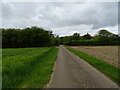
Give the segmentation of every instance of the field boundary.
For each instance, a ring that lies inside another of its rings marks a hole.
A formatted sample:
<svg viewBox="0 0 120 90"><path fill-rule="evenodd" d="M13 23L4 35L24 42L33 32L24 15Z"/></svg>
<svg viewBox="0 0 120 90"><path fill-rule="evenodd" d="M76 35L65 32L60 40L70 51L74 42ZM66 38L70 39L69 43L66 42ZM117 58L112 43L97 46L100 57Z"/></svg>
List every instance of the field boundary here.
<svg viewBox="0 0 120 90"><path fill-rule="evenodd" d="M53 76L56 64L56 61L55 61L52 74L51 75L50 81L46 84L48 85L45 85L45 88L48 88L52 81Z"/></svg>

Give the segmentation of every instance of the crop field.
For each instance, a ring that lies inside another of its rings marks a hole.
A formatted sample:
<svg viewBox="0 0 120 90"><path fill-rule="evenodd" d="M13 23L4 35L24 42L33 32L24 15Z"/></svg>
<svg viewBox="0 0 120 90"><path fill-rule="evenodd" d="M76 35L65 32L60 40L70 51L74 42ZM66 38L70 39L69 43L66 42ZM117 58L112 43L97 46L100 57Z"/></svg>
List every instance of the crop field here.
<svg viewBox="0 0 120 90"><path fill-rule="evenodd" d="M73 46L71 47L75 49L83 52L93 56L106 62L120 68L120 62L118 62L118 55L119 57L118 52L118 46Z"/></svg>
<svg viewBox="0 0 120 90"><path fill-rule="evenodd" d="M24 48L6 49L2 49L2 77L3 75L2 82L3 88L42 88L49 82L51 75L53 69L54 63L56 59L58 51L58 49L54 47L43 47L41 48Z"/></svg>

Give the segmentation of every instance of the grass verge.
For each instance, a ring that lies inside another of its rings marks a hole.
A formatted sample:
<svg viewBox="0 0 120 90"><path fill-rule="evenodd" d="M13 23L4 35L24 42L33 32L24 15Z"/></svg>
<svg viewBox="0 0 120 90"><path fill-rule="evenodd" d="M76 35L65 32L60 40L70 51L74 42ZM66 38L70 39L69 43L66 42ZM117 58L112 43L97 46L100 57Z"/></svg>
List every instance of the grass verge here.
<svg viewBox="0 0 120 90"><path fill-rule="evenodd" d="M70 51L77 55L81 58L85 60L90 64L96 68L104 74L114 81L119 85L120 85L120 78L119 77L120 73L120 69L103 61L99 59L98 59L95 57L82 52L74 49L67 46L64 47L66 48Z"/></svg>
<svg viewBox="0 0 120 90"><path fill-rule="evenodd" d="M46 85L50 78L53 66L56 59L57 53L58 53L58 49L54 47L45 47L43 48L26 48L8 49L3 49L3 57L2 61L3 65L2 68L2 72L3 80L2 78L3 83L2 84L3 88L41 88L45 86L43 85Z"/></svg>

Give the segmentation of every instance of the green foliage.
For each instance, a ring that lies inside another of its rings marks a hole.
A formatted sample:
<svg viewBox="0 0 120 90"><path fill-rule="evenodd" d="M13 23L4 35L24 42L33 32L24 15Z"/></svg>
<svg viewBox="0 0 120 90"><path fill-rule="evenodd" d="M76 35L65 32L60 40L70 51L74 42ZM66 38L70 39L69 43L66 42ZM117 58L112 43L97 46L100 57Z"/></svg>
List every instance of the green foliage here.
<svg viewBox="0 0 120 90"><path fill-rule="evenodd" d="M87 33L87 35L86 33L83 37L84 40L88 40L92 38L92 36L91 35Z"/></svg>
<svg viewBox="0 0 120 90"><path fill-rule="evenodd" d="M29 88L43 88L45 84L46 85L50 78L51 72L51 71L53 68L54 62L55 62L58 51L58 49L53 47L49 48L47 47L43 47L45 48L25 48L7 49L3 49L2 69L2 73L3 77L2 80L3 88L24 88L22 87Z"/></svg>
<svg viewBox="0 0 120 90"><path fill-rule="evenodd" d="M101 46L108 45L120 45L120 41L105 41L91 40L73 40L69 42L65 45L78 46L85 46L83 45L88 46L96 46L103 45Z"/></svg>
<svg viewBox="0 0 120 90"><path fill-rule="evenodd" d="M75 40L79 40L80 34L79 33L75 33L72 35L72 39Z"/></svg>
<svg viewBox="0 0 120 90"><path fill-rule="evenodd" d="M113 33L110 32L104 29L102 31L101 29L98 33L98 35L102 37L107 37L105 38L113 36Z"/></svg>
<svg viewBox="0 0 120 90"><path fill-rule="evenodd" d="M90 46L105 45L120 45L120 36L114 34L106 30L100 30L97 35L93 36L92 36L89 34L88 33L82 36L77 35L76 33L74 34L72 35L74 36L66 36L61 38L61 44L67 45L78 46L85 46L83 45ZM77 39L72 37L75 37L76 35Z"/></svg>
<svg viewBox="0 0 120 90"><path fill-rule="evenodd" d="M2 44L3 48L8 48L13 47L11 48L20 47L33 47L48 46L52 46L56 44L56 42L55 44L56 39L52 33L52 31L48 31L38 27L34 26L34 27L22 29L2 29L2 42L3 40Z"/></svg>
<svg viewBox="0 0 120 90"><path fill-rule="evenodd" d="M56 36L55 40L54 41L55 45L57 45L57 47L60 43L60 39L59 36Z"/></svg>
<svg viewBox="0 0 120 90"><path fill-rule="evenodd" d="M106 75L114 81L120 85L120 79L118 75L120 75L120 69L112 65L108 64L102 60L96 58L87 54L82 52L69 47L65 46L66 48L77 55L81 58L85 60L90 64L99 70L104 74Z"/></svg>
<svg viewBox="0 0 120 90"><path fill-rule="evenodd" d="M64 37L60 37L60 42L61 44L65 44L65 45L69 43L72 39L72 36L66 36Z"/></svg>

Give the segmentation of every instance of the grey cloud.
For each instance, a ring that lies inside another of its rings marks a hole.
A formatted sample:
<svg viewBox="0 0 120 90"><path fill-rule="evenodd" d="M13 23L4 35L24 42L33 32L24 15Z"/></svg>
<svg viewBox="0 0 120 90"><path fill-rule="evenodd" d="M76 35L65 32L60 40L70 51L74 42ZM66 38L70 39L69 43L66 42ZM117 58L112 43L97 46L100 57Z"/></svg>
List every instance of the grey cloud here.
<svg viewBox="0 0 120 90"><path fill-rule="evenodd" d="M113 26L117 24L117 3L86 3L88 4L84 3L80 4L68 3L64 3L62 4L61 2L62 6L61 8L60 6L58 7L53 5L52 7L50 3L49 6L45 5L46 6L43 11L44 12L40 12L43 14L44 18L45 19L50 20L53 24L53 25L57 27L72 26L82 24L89 25L93 25L93 29L95 29L106 26L106 25L109 26ZM110 7L111 5L111 9Z"/></svg>
<svg viewBox="0 0 120 90"><path fill-rule="evenodd" d="M3 3L2 6L2 18L5 19L9 19L13 16L10 4L6 5Z"/></svg>
<svg viewBox="0 0 120 90"><path fill-rule="evenodd" d="M113 27L117 25L118 21L118 13L117 8L118 10L117 2L95 2L71 3L61 3L63 2L56 3L48 2L44 3L40 2L19 2L21 3L15 2L5 2L3 3L2 4L2 11L3 15L2 16L3 20L2 27L7 28L12 27L19 28L23 28L27 26L31 26L36 25L42 27L46 29L53 29L56 34L63 35L63 34L66 35L66 33L70 34L76 31L79 32L83 33L88 32L92 32L89 30L94 30L106 27ZM57 31L58 30L60 31Z"/></svg>

